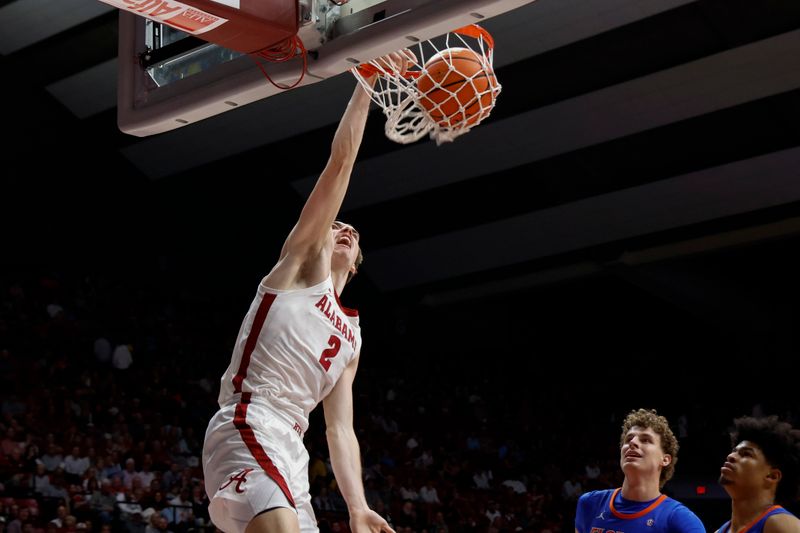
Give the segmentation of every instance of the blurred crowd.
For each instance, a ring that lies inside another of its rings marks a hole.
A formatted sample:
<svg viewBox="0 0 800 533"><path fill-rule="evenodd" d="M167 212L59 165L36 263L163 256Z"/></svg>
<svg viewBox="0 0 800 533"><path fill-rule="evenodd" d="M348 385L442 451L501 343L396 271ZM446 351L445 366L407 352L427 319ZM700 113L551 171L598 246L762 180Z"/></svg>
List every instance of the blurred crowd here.
<svg viewBox="0 0 800 533"><path fill-rule="evenodd" d="M161 532L216 531L209 521L201 462L203 436L208 419L215 410L219 376L226 365L241 315L226 313L158 275L135 281L99 277L19 273L3 278L0 312L0 386L2 393L0 428L0 532ZM356 384L356 427L362 448L364 484L368 503L400 532L571 532L576 500L585 491L617 486L622 478L616 461L620 413L601 409L576 391L577 383L556 383L547 376L514 376L507 363L479 370L453 356L439 359L419 356L402 365L363 363ZM314 411L307 440L312 498L322 531L348 531L346 506L333 477L320 412ZM673 418L681 443L691 443L690 434L721 433L722 427L688 411Z"/></svg>

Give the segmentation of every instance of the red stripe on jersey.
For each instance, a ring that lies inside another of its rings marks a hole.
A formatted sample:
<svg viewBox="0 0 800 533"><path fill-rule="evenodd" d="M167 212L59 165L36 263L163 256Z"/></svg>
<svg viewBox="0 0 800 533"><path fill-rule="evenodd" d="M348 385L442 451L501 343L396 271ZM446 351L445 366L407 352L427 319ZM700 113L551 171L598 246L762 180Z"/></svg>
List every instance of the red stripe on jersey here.
<svg viewBox="0 0 800 533"><path fill-rule="evenodd" d="M762 519L768 514L777 509L782 507L779 505L773 505L763 512L756 518L751 522L744 527L743 533L747 533ZM730 526L729 524L727 531L730 532Z"/></svg>
<svg viewBox="0 0 800 533"><path fill-rule="evenodd" d="M621 490L621 488L617 488L612 495L609 504L612 514L616 517L622 519L635 519L645 515L653 510L663 502L668 497L663 494L647 507L636 513L622 513L617 511L614 506L614 501L617 495Z"/></svg>
<svg viewBox="0 0 800 533"><path fill-rule="evenodd" d="M271 479L277 483L291 505L296 508L294 500L286 482L276 467L257 440L252 428L246 423L246 415L251 393L243 393L242 402L237 404L233 423L240 433L240 435L250 452L264 471Z"/></svg>
<svg viewBox="0 0 800 533"><path fill-rule="evenodd" d="M355 309L351 309L344 306L342 304L336 291L334 289L334 295L337 303L344 313L348 316L353 317L357 317L359 312Z"/></svg>
<svg viewBox="0 0 800 533"><path fill-rule="evenodd" d="M263 298L256 313L250 332L247 339L238 371L233 379L234 393L238 393L242 392L242 384L246 376L251 356L270 308L276 296L275 294L266 293Z"/></svg>

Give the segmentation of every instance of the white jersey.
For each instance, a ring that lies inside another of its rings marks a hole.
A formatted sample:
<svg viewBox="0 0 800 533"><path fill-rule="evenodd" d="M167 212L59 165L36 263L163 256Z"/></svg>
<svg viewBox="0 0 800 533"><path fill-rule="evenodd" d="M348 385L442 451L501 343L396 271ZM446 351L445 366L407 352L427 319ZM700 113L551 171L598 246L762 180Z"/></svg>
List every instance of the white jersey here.
<svg viewBox="0 0 800 533"><path fill-rule="evenodd" d="M318 284L304 289L281 291L266 287L262 282L241 327L230 365L221 379L221 390L218 400L221 408L239 400L239 393L252 393L253 397L265 400L276 409L291 417L299 425L296 430L306 432L310 411L328 395L346 367L360 351L361 336L357 311L341 306L330 278Z"/></svg>

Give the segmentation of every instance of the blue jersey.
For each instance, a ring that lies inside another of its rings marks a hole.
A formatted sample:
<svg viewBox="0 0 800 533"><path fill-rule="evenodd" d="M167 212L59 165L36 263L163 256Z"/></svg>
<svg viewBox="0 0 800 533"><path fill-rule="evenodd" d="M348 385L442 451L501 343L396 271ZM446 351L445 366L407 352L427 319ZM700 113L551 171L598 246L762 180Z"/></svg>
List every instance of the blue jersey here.
<svg viewBox="0 0 800 533"><path fill-rule="evenodd" d="M581 496L578 502L575 523L576 530L581 533L705 533L705 528L696 515L679 502L664 495L647 502L636 502L622 498L620 488L614 490L592 491Z"/></svg>
<svg viewBox="0 0 800 533"><path fill-rule="evenodd" d="M752 522L746 526L743 533L762 533L769 517L778 514L792 514L779 505L774 505L768 509ZM729 533L730 521L727 521L716 533Z"/></svg>

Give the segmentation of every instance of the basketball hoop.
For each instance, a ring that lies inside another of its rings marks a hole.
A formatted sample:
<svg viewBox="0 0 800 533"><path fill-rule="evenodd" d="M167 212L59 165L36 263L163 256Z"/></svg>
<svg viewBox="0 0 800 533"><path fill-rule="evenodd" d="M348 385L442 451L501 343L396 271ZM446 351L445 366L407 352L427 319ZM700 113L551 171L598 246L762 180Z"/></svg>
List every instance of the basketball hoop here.
<svg viewBox="0 0 800 533"><path fill-rule="evenodd" d="M427 134L439 144L452 141L483 121L490 113L501 89L493 70L493 39L486 30L476 25L469 25L448 33L442 38L420 42L409 49L416 55L403 76L376 59L352 69L352 73L383 111L387 119L385 129L386 136L393 141L404 144L415 142ZM379 74L373 87L367 80L375 74Z"/></svg>

